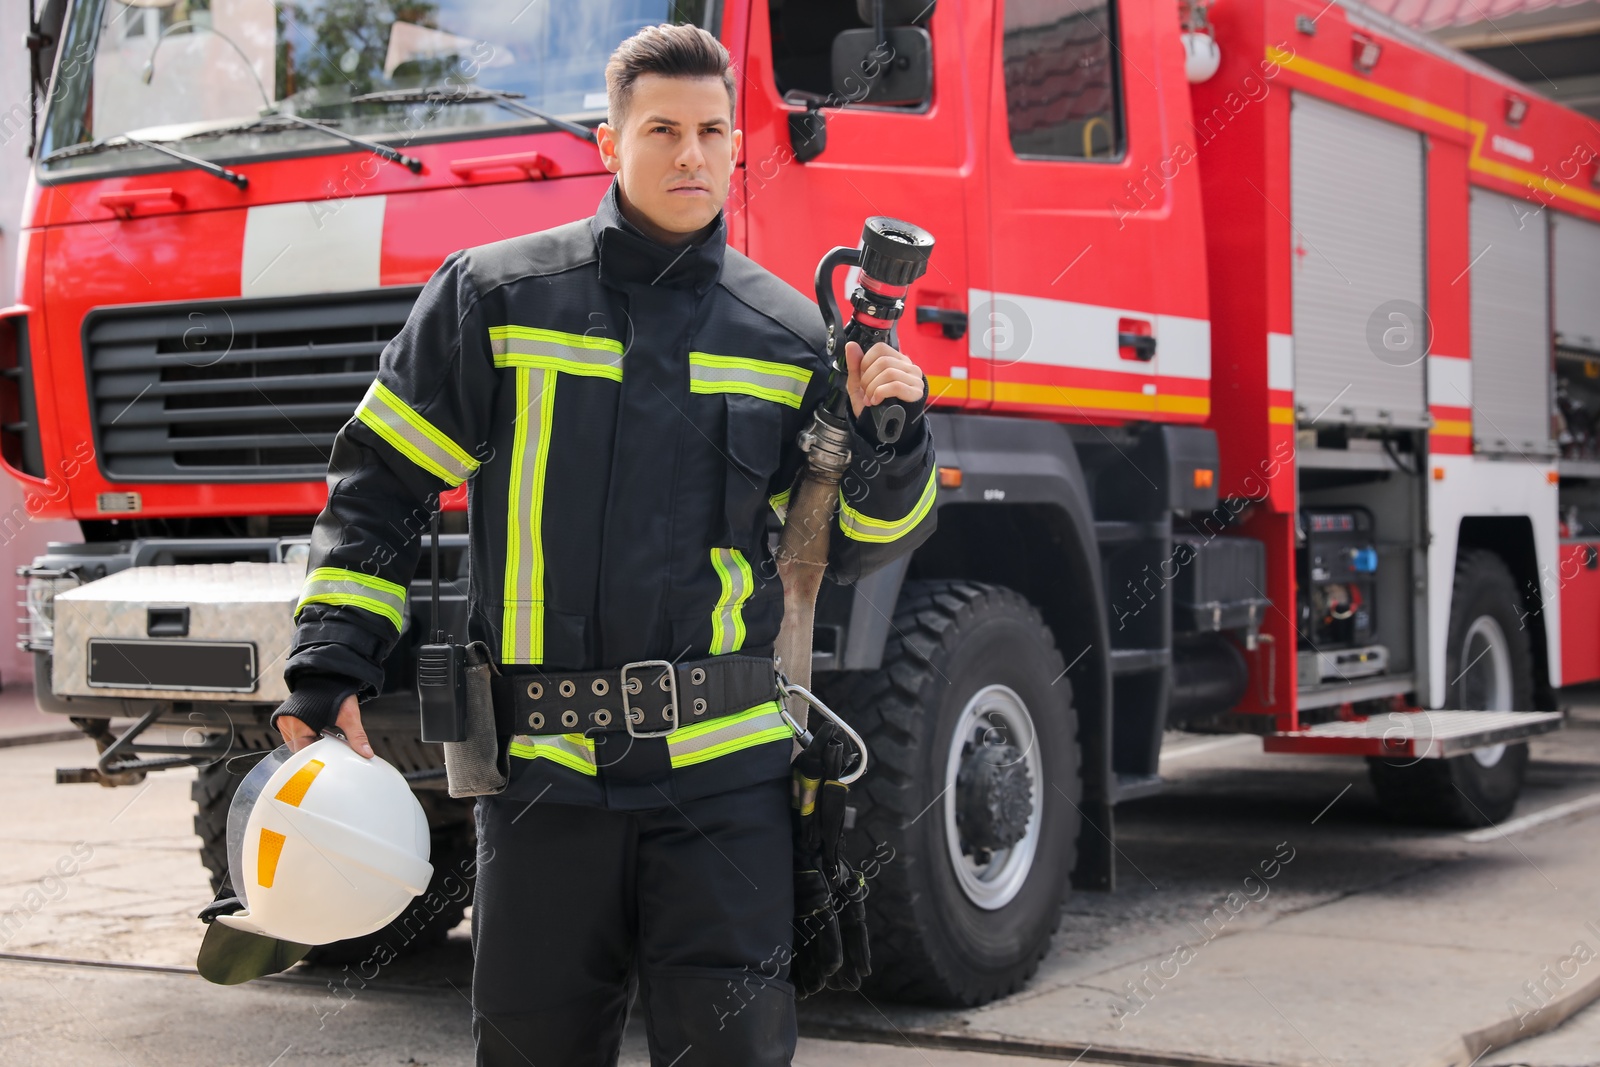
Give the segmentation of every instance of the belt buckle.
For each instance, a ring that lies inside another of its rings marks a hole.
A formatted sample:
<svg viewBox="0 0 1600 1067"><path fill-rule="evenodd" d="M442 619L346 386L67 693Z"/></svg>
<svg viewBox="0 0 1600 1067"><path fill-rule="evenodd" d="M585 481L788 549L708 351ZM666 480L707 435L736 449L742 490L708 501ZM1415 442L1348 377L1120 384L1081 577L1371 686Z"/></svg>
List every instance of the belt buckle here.
<svg viewBox="0 0 1600 1067"><path fill-rule="evenodd" d="M624 723L628 734L635 738L667 737L676 731L680 723L676 674L672 661L654 659L629 662L620 669L622 695L624 711ZM670 679L668 691L671 697L670 712L671 726L664 730L654 731L635 730L636 722L633 710L638 712L637 723L642 723L644 716L643 704L634 709L628 704L629 695L642 694L644 687L642 680L636 678L631 681L638 688L630 688L629 669L659 666L664 668L666 678Z"/></svg>

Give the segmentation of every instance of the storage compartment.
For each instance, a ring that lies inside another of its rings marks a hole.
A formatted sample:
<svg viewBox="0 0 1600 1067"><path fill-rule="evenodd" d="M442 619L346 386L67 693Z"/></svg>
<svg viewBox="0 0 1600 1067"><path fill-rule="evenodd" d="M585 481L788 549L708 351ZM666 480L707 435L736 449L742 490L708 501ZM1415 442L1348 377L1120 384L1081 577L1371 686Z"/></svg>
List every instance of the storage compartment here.
<svg viewBox="0 0 1600 1067"><path fill-rule="evenodd" d="M1565 541L1560 545L1559 568L1561 580L1561 650L1562 684L1566 686L1600 679L1600 538L1584 541Z"/></svg>
<svg viewBox="0 0 1600 1067"><path fill-rule="evenodd" d="M1294 385L1297 417L1301 423L1427 427L1430 419L1424 389L1426 338L1424 279L1424 154L1421 134L1297 92L1291 97L1291 229Z"/></svg>
<svg viewBox="0 0 1600 1067"><path fill-rule="evenodd" d="M1255 539L1233 536L1202 537L1194 535L1174 534L1173 557L1180 565L1173 586L1173 631L1195 633L1241 630L1255 632L1269 603L1263 594L1266 588L1265 544Z"/></svg>
<svg viewBox="0 0 1600 1067"><path fill-rule="evenodd" d="M1375 451L1354 447L1372 442L1353 438L1343 450L1316 449L1318 466L1302 465L1298 472L1300 505L1296 533L1298 660L1301 709L1336 707L1339 703L1409 691L1416 666L1422 660L1420 619L1425 617L1426 587L1419 579L1426 569L1423 484L1417 465L1417 442L1411 433L1393 434Z"/></svg>
<svg viewBox="0 0 1600 1067"><path fill-rule="evenodd" d="M1524 201L1474 188L1471 192L1470 239L1473 262L1471 273L1472 428L1475 451L1487 453L1508 453L1520 456L1553 455L1556 447L1551 434L1551 358L1549 312L1547 229L1539 215L1530 216Z"/></svg>

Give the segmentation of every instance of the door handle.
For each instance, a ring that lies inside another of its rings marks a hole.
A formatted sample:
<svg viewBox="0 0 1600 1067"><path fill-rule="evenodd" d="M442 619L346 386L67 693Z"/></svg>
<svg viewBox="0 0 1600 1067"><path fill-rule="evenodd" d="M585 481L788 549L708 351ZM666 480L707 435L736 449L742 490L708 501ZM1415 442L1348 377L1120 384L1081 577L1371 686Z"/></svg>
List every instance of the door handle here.
<svg viewBox="0 0 1600 1067"><path fill-rule="evenodd" d="M1156 354L1157 340L1152 334L1152 325L1148 320L1132 318L1120 318L1118 324L1118 341L1119 355L1122 359L1149 362Z"/></svg>
<svg viewBox="0 0 1600 1067"><path fill-rule="evenodd" d="M98 198L100 203L122 219L130 218L139 206L182 208L185 202L184 195L168 187L157 187L101 193Z"/></svg>
<svg viewBox="0 0 1600 1067"><path fill-rule="evenodd" d="M450 160L449 169L459 177L480 182L526 180L537 180L559 174L559 167L546 156L536 151L528 151L499 155Z"/></svg>
<svg viewBox="0 0 1600 1067"><path fill-rule="evenodd" d="M960 309L920 306L915 310L915 320L917 324L936 324L941 327L945 338L952 340L960 340L965 334L968 327L968 314Z"/></svg>

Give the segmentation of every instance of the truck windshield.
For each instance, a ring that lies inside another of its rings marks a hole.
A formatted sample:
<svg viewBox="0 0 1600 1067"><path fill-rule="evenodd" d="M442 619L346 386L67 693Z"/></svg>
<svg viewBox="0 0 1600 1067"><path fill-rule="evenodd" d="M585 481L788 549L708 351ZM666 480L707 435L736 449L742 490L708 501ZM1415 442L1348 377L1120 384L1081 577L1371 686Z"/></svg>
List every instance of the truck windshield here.
<svg viewBox="0 0 1600 1067"><path fill-rule="evenodd" d="M170 158L131 142L112 152L62 150L133 136L145 141L182 141L183 152L204 158L237 158L328 146L328 135L289 123L250 123L263 114L297 114L364 138L395 142L538 120L498 102L490 89L538 110L566 118L598 120L605 116L604 65L615 45L646 25L683 21L713 30L717 0L178 0L86 0L75 5L65 28L40 150L41 169L49 174L103 172L170 162Z"/></svg>

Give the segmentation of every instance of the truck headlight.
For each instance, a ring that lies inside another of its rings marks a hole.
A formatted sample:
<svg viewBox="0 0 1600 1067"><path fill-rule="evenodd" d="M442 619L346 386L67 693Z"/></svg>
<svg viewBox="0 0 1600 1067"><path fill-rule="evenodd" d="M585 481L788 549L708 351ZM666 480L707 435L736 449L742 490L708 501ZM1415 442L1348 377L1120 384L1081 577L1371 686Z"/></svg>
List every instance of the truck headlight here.
<svg viewBox="0 0 1600 1067"><path fill-rule="evenodd" d="M82 584L76 573L47 568L18 567L18 574L26 579L23 605L26 609L25 628L18 646L26 651L51 651L53 647L54 625L54 599L57 594Z"/></svg>

